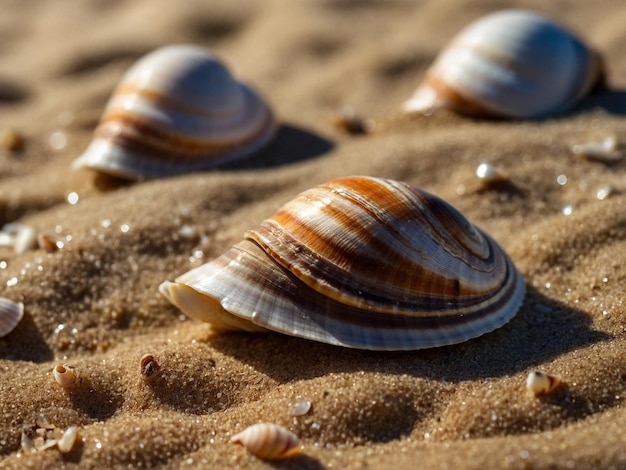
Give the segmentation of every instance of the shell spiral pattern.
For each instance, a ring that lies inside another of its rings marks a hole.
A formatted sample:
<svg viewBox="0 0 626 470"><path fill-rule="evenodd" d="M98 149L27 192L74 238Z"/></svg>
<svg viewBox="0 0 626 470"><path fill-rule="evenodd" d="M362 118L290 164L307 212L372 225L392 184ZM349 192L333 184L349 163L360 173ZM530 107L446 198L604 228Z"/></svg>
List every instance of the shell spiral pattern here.
<svg viewBox="0 0 626 470"><path fill-rule="evenodd" d="M504 10L487 15L463 29L439 55L415 93L404 105L405 110L411 112L423 112L437 108L448 108L464 114L495 117L524 118L540 117L568 109L585 96L603 76L603 65L600 56L565 28L535 12L520 10Z"/></svg>
<svg viewBox="0 0 626 470"><path fill-rule="evenodd" d="M258 423L247 428L243 431L235 435L231 438L231 442L241 443L251 454L264 459L273 460L289 458L301 453L302 449L302 444L298 437L284 427L270 423Z"/></svg>
<svg viewBox="0 0 626 470"><path fill-rule="evenodd" d="M158 49L140 59L124 76L111 97L88 148L74 163L74 168L87 167L128 179L153 178L212 168L224 162L248 155L265 145L274 134L275 124L271 110L261 97L246 85L234 79L224 65L205 49L190 45L175 45Z"/></svg>
<svg viewBox="0 0 626 470"><path fill-rule="evenodd" d="M340 346L378 350L411 350L457 343L476 337L500 327L513 317L523 301L525 287L523 279L508 256L492 238L472 225L455 209L440 198L405 183L385 179L358 176L335 179L300 194L257 228L246 233L244 239L218 258L181 276L174 282L164 282L160 288L162 293L188 316L212 323L217 329L270 330Z"/></svg>

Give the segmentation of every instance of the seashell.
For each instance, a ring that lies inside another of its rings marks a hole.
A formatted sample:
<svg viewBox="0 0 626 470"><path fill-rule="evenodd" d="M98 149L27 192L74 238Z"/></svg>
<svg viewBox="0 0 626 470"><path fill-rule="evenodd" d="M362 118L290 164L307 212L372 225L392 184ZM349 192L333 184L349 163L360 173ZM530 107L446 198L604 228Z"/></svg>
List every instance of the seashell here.
<svg viewBox="0 0 626 470"><path fill-rule="evenodd" d="M302 451L302 444L298 437L284 427L275 424L267 423L260 423L249 427L231 438L231 442L236 442L241 444L251 453L259 458L268 459L282 459L292 457L298 454Z"/></svg>
<svg viewBox="0 0 626 470"><path fill-rule="evenodd" d="M55 234L48 232L42 232L37 235L37 244L39 248L43 250L47 253L52 253L58 251L64 247L64 242L60 237Z"/></svg>
<svg viewBox="0 0 626 470"><path fill-rule="evenodd" d="M357 114L353 108L349 106L346 106L341 108L332 115L331 121L335 127L346 132L346 133L356 135L361 134L365 134L373 132L376 126L375 120L364 118Z"/></svg>
<svg viewBox="0 0 626 470"><path fill-rule="evenodd" d="M74 366L67 364L57 364L53 370L53 374L56 381L61 387L67 390L77 387L80 383L80 375L78 371Z"/></svg>
<svg viewBox="0 0 626 470"><path fill-rule="evenodd" d="M15 302L9 299L0 296L0 338L5 336L12 332L19 323L23 317L24 309L23 303L19 302Z"/></svg>
<svg viewBox="0 0 626 470"><path fill-rule="evenodd" d="M469 223L458 211L437 197L405 183L377 178L356 176L336 179L304 192L288 203L256 229L246 232L244 239L216 259L160 286L160 291L188 316L207 322L221 330L272 331L346 347L379 350L408 350L454 344L476 337L502 326L515 315L523 300L525 288L523 279L507 255L491 237Z"/></svg>
<svg viewBox="0 0 626 470"><path fill-rule="evenodd" d="M561 377L557 375L552 375L539 371L534 371L529 373L526 385L527 389L535 395L548 394L555 390L561 384Z"/></svg>
<svg viewBox="0 0 626 470"><path fill-rule="evenodd" d="M153 379L159 372L161 368L157 361L155 359L153 355L149 354L145 354L140 361L140 372L143 378L147 380Z"/></svg>
<svg viewBox="0 0 626 470"><path fill-rule="evenodd" d="M311 407L311 402L309 401L299 401L293 405L290 411L290 416L301 416L305 415L310 411Z"/></svg>
<svg viewBox="0 0 626 470"><path fill-rule="evenodd" d="M62 453L67 453L71 451L75 443L78 436L78 428L75 426L71 426L66 429L63 433L62 437L57 441L58 450Z"/></svg>
<svg viewBox="0 0 626 470"><path fill-rule="evenodd" d="M618 151L618 142L615 135L610 135L601 142L596 142L594 141L581 144L577 144L572 147L572 152L577 156L583 157L589 160L599 161L605 163L615 163L619 161L623 158L622 152Z"/></svg>
<svg viewBox="0 0 626 470"><path fill-rule="evenodd" d="M535 118L559 112L570 108L585 96L603 77L603 65L600 56L565 28L538 13L522 10L504 10L487 15L463 29L440 54L413 95L403 106L406 112L427 112L437 108L448 108L463 114L483 116L517 118Z"/></svg>
<svg viewBox="0 0 626 470"><path fill-rule="evenodd" d="M17 223L10 223L3 226L0 232L0 246L12 247L17 254L21 254L35 247L36 245L36 232L32 227Z"/></svg>
<svg viewBox="0 0 626 470"><path fill-rule="evenodd" d="M496 167L488 163L483 162L479 164L476 170L476 176L483 184L487 185L491 185L508 182L510 178L508 174Z"/></svg>
<svg viewBox="0 0 626 470"><path fill-rule="evenodd" d="M207 50L193 45L175 45L158 49L140 59L121 80L107 106L88 148L73 164L74 168L86 167L127 179L155 178L212 168L224 162L249 155L268 143L276 130L271 110L261 97L243 83L234 79L224 65Z"/></svg>

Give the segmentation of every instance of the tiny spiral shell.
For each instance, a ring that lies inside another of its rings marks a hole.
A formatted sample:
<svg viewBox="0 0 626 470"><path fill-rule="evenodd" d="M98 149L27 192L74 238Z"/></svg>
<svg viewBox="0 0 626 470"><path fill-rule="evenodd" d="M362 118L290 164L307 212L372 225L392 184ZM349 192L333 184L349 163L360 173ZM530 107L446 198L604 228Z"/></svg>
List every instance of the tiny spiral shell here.
<svg viewBox="0 0 626 470"><path fill-rule="evenodd" d="M275 133L275 122L270 108L260 96L245 84L233 78L225 66L206 49L191 45L173 45L158 49L140 59L125 75L111 97L88 148L73 164L74 168L86 167L122 178L140 180L210 169L228 161L250 155L268 143Z"/></svg>
<svg viewBox="0 0 626 470"><path fill-rule="evenodd" d="M156 360L153 355L149 354L145 354L140 361L140 372L142 376L145 380L151 380L155 378L159 373L161 368L159 364Z"/></svg>
<svg viewBox="0 0 626 470"><path fill-rule="evenodd" d="M533 371L528 374L526 385L527 389L535 395L549 394L559 386L561 382L561 377L557 375L553 375L538 371Z"/></svg>
<svg viewBox="0 0 626 470"><path fill-rule="evenodd" d="M80 375L78 371L74 366L67 364L57 364L53 369L53 374L56 381L62 388L68 390L77 387L80 383Z"/></svg>
<svg viewBox="0 0 626 470"><path fill-rule="evenodd" d="M235 435L231 438L231 442L236 442L241 444L251 453L259 458L271 460L289 458L301 453L302 449L302 444L298 437L282 426L270 423L258 423L247 428L243 431Z"/></svg>

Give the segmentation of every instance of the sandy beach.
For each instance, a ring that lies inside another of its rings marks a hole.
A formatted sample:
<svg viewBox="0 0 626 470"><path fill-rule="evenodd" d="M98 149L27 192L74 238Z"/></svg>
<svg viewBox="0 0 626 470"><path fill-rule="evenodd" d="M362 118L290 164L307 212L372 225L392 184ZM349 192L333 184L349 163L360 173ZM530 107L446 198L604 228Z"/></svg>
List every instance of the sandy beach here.
<svg viewBox="0 0 626 470"><path fill-rule="evenodd" d="M379 0L264 0L187 2L147 1L31 2L5 1L0 19L0 131L9 129L24 140L17 149L0 149L0 226L18 223L55 238L63 248L49 253L36 246L23 252L0 246L0 296L24 303L24 317L13 332L0 339L0 468L342 468L402 469L423 468L626 468L626 158L600 162L574 156L572 146L615 136L618 152L626 152L626 5L616 0L593 2L506 2ZM368 175L405 181L443 198L502 245L526 280L527 294L520 312L503 328L461 344L409 352L377 352L348 349L277 334L217 333L207 324L188 319L159 293L158 285L217 257L298 193L330 179L349 175ZM234 74L270 102L279 126L274 140L257 154L214 170L140 182L125 182L70 166L88 145L110 94L126 70L141 56L163 45L193 43L212 50ZM492 11L514 7L536 10L568 26L603 55L607 83L572 110L540 120L495 120L466 117L444 109L428 115L406 115L401 109L441 49L467 24ZM258 421L284 425L303 441L302 455L274 463L257 458L229 438ZM59 429L78 427L78 440L67 454L55 448L25 451L22 436L33 437L46 423ZM376 125L371 133L351 134L334 124L333 116L346 105ZM535 397L526 390L526 376L534 369L561 376L562 384L550 395ZM474 175L480 162L488 162L510 175L507 185L485 186ZM54 381L53 367L68 363L80 371L81 383L68 393ZM151 353L161 368L154 380L141 378L140 358ZM305 414L292 413L302 401L312 404Z"/></svg>

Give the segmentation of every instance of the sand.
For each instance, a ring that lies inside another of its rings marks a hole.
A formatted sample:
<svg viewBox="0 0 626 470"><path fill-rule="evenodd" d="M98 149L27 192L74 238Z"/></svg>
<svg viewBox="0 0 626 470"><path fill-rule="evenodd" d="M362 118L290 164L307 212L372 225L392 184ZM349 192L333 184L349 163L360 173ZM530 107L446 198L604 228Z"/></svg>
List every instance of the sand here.
<svg viewBox="0 0 626 470"><path fill-rule="evenodd" d="M626 159L613 164L576 159L571 145L615 135L626 140L626 31L626 9L621 1L581 2L507 2L375 0L168 2L25 2L5 1L0 19L0 127L14 129L25 137L24 148L0 154L0 225L13 221L62 238L64 248L51 254L35 248L20 254L0 247L0 295L25 303L25 317L13 332L0 340L0 464L3 468L104 467L307 468L617 468L626 467L626 317L624 312L626 273ZM275 334L215 334L208 325L187 319L158 293L158 285L217 256L300 191L334 177L353 173L400 179L440 195L495 238L511 256L529 286L525 303L515 318L503 328L460 345L413 352L391 353L350 350ZM123 72L141 55L161 45L183 42L209 46L233 71L270 101L281 125L275 141L261 154L221 170L133 184L121 184L69 166L87 145L107 98ZM464 25L488 12L513 5L540 10L569 25L604 53L610 86L585 100L576 110L548 119L524 122L478 120L440 111L430 116L405 116L399 111L440 49ZM261 420L282 424L297 434L305 445L303 455L279 464L263 462L229 440L232 435ZM56 450L23 452L20 442L23 431L31 437L44 420L62 429L78 425L80 440L67 455ZM332 113L346 104L377 123L374 133L352 136L333 126ZM563 384L549 396L535 398L524 389L527 373L537 369L562 376ZM498 166L511 176L511 186L483 189L473 173L482 160ZM81 372L82 383L68 394L55 383L51 371L57 363L72 363ZM146 383L139 374L139 360L151 353L162 367L159 375ZM309 400L312 408L303 416L290 416L292 407ZM607 197L597 197L601 188L611 188Z"/></svg>

